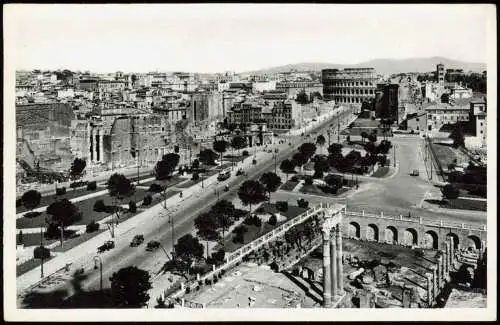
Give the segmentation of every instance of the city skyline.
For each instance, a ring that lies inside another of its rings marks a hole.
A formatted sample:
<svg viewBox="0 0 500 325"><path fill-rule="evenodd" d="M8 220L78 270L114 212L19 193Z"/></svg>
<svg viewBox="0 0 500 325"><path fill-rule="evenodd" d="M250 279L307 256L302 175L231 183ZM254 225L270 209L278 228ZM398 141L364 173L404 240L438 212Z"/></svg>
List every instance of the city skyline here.
<svg viewBox="0 0 500 325"><path fill-rule="evenodd" d="M356 64L374 59L402 59L440 56L457 60L482 63L487 61L487 25L491 17L488 6L447 5L361 5L189 5L129 5L125 6L97 5L92 6L78 5L35 6L12 5L5 8L6 48L11 51L10 59L14 61L16 70L40 69L45 70L67 69L102 73L116 71L133 72L158 71L180 71L206 73L232 71L239 73L302 62L323 62L335 64ZM467 47L462 46L467 39Z"/></svg>

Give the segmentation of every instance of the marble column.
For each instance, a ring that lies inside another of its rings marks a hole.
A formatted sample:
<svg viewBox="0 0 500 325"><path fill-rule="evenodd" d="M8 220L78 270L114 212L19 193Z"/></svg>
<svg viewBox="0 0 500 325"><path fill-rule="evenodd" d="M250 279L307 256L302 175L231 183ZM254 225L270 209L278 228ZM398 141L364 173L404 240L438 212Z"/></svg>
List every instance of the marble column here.
<svg viewBox="0 0 500 325"><path fill-rule="evenodd" d="M454 269L454 253L455 255L454 249L454 242L453 238L450 237L450 270L453 269Z"/></svg>
<svg viewBox="0 0 500 325"><path fill-rule="evenodd" d="M432 276L430 273L426 273L427 287L427 302L429 307L431 306L433 302L432 285Z"/></svg>
<svg viewBox="0 0 500 325"><path fill-rule="evenodd" d="M341 295L343 291L343 277L342 250L342 244L341 229L340 225L337 225L336 230L336 240L337 252L336 256L337 270L337 286L339 295Z"/></svg>
<svg viewBox="0 0 500 325"><path fill-rule="evenodd" d="M329 239L330 235L328 230L323 229L323 304L325 308L331 307L331 283L330 262L331 262L330 257L330 241Z"/></svg>
<svg viewBox="0 0 500 325"><path fill-rule="evenodd" d="M103 151L104 153L103 146L103 130L100 130L99 133L99 160L100 162L104 162Z"/></svg>
<svg viewBox="0 0 500 325"><path fill-rule="evenodd" d="M337 271L336 259L337 251L336 240L335 235L335 231L332 227L332 229L330 233L330 257L331 285L332 303L338 293L337 292L337 280L336 280L338 276Z"/></svg>
<svg viewBox="0 0 500 325"><path fill-rule="evenodd" d="M437 267L438 266L434 265L430 268L432 268L432 272L433 288L433 297L434 301L436 300L439 290L438 291L437 278Z"/></svg>
<svg viewBox="0 0 500 325"><path fill-rule="evenodd" d="M446 251L445 260L445 277L447 277L449 273L450 269L450 242L448 239L446 242Z"/></svg>
<svg viewBox="0 0 500 325"><path fill-rule="evenodd" d="M440 256L436 259L438 260L437 269L437 276L438 286L440 290L443 286L443 256Z"/></svg>

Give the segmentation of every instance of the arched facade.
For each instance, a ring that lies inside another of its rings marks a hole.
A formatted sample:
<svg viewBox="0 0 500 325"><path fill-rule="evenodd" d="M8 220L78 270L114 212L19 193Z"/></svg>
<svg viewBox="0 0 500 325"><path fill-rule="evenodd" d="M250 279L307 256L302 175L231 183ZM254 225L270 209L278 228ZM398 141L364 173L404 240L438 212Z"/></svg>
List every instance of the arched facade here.
<svg viewBox="0 0 500 325"><path fill-rule="evenodd" d="M388 226L385 230L385 242L389 244L396 244L398 241L398 232L396 228L392 226Z"/></svg>
<svg viewBox="0 0 500 325"><path fill-rule="evenodd" d="M439 247L438 235L435 231L431 230L425 231L423 243L424 244L424 248L431 249L438 249Z"/></svg>
<svg viewBox="0 0 500 325"><path fill-rule="evenodd" d="M361 237L360 225L356 222L351 222L349 223L348 232L348 236L353 238L360 239Z"/></svg>
<svg viewBox="0 0 500 325"><path fill-rule="evenodd" d="M379 230L377 225L373 224L369 224L366 228L366 239L370 241L379 241Z"/></svg>
<svg viewBox="0 0 500 325"><path fill-rule="evenodd" d="M413 228L408 228L404 231L402 241L403 246L404 245L412 246L418 244L418 235L417 231Z"/></svg>

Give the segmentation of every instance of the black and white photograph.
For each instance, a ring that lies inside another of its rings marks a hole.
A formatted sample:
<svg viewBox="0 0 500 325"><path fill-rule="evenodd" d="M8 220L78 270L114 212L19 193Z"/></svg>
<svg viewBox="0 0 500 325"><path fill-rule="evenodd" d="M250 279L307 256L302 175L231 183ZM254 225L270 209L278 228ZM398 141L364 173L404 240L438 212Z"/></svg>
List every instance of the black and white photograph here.
<svg viewBox="0 0 500 325"><path fill-rule="evenodd" d="M497 120L496 6L485 4L130 4L4 4L3 206L4 224L4 319L12 321L132 321L271 320L292 321L417 320L496 321L496 162Z"/></svg>

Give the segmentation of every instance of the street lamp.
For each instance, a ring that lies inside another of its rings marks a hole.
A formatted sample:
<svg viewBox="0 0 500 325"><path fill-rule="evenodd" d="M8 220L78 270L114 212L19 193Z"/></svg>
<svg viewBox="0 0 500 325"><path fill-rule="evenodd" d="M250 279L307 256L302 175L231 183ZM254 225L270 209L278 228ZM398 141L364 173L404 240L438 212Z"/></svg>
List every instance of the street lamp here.
<svg viewBox="0 0 500 325"><path fill-rule="evenodd" d="M99 261L100 277L100 289L102 293L103 287L103 276L102 271L103 273L102 266L102 260L100 256L96 255L93 259L94 261L94 269L97 269L97 261Z"/></svg>
<svg viewBox="0 0 500 325"><path fill-rule="evenodd" d="M395 143L393 152L394 154L394 167L396 167L396 149L397 145Z"/></svg>

